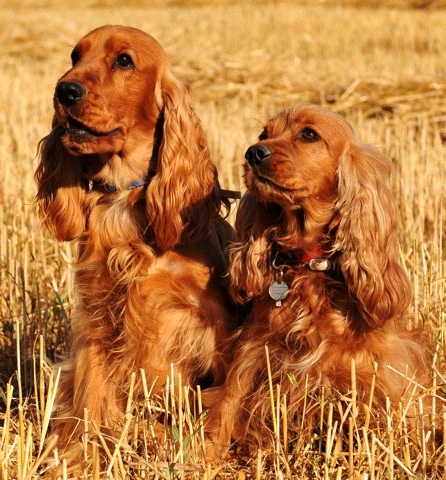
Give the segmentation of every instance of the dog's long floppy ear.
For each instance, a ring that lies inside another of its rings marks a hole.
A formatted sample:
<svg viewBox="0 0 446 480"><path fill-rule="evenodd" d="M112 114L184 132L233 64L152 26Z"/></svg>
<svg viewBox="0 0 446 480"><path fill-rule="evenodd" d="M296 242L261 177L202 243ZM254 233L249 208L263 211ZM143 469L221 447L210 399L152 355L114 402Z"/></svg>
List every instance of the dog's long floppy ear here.
<svg viewBox="0 0 446 480"><path fill-rule="evenodd" d="M80 158L70 155L60 141L65 129L54 120L52 131L40 141L39 146L40 161L35 174L38 189L36 199L38 209L51 233L60 241L72 240L80 236L85 229L86 219L83 210L83 201L86 187L82 187L81 180Z"/></svg>
<svg viewBox="0 0 446 480"><path fill-rule="evenodd" d="M246 192L243 197L238 208L235 226L239 240L230 251L231 260L230 265L230 272L232 292L235 299L241 302L247 301L265 291L265 285L270 285L273 280L270 265L272 261L272 251L273 241L277 228L277 221L280 216L279 207L274 204L263 203L250 193Z"/></svg>
<svg viewBox="0 0 446 480"><path fill-rule="evenodd" d="M220 202L217 196L218 186L216 167L211 163L209 149L200 122L193 108L189 88L179 82L167 69L161 81L161 92L163 107L163 120L162 137L159 147L155 174L147 188L147 212L158 248L165 251L179 244L189 243L206 235L220 207Z"/></svg>
<svg viewBox="0 0 446 480"><path fill-rule="evenodd" d="M358 328L371 329L381 325L392 318L397 319L403 315L411 299L411 289L407 275L399 263L396 217L397 213L395 203L389 187L390 164L380 151L369 145L356 142L351 144L340 160L338 175L338 200L336 206L339 222L334 246L340 253L340 265L348 287L352 300L356 301L362 318L366 323Z"/></svg>

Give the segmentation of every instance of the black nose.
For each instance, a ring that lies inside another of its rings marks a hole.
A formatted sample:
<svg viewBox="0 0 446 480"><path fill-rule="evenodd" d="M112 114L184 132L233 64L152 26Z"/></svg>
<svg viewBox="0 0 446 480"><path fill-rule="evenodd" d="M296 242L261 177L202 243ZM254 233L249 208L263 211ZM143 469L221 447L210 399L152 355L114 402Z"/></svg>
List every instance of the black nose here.
<svg viewBox="0 0 446 480"><path fill-rule="evenodd" d="M76 82L62 82L57 85L56 90L56 96L58 100L62 105L67 106L72 106L82 98L83 98L85 94L85 90L83 86Z"/></svg>
<svg viewBox="0 0 446 480"><path fill-rule="evenodd" d="M267 146L260 144L250 146L247 150L245 154L245 158L251 166L257 166L265 162L272 154L272 153Z"/></svg>

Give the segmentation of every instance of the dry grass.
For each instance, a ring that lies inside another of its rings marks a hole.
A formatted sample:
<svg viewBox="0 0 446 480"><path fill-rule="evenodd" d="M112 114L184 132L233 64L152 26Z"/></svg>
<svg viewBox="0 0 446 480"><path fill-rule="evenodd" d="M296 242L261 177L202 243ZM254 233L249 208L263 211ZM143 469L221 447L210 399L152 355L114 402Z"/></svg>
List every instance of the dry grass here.
<svg viewBox="0 0 446 480"><path fill-rule="evenodd" d="M341 112L353 123L361 139L380 145L394 162L393 188L400 207L401 255L411 277L415 295L408 323L423 327L436 350L433 369L435 383L443 384L446 370L445 216L446 64L446 11L431 9L442 2L366 2L380 8L350 8L346 6L365 2L301 2L238 2L168 2L171 6L160 9L161 1L134 2L124 8L119 0L84 0L75 8L56 7L59 2L47 0L45 8L38 8L29 0L0 6L0 40L3 47L0 98L0 144L2 152L0 250L0 479L29 480L50 471L47 460L59 465L57 472L61 479L71 477L50 440L48 426L58 376L48 367L57 352L64 348L72 295L70 265L74 247L56 243L41 226L32 207L37 141L48 132L51 120L52 93L56 79L68 68L71 48L84 33L103 23L131 24L153 34L164 46L178 75L192 85L198 110L225 188L242 188L241 167L244 151L260 132L263 121L283 106L309 100ZM408 438L404 410L388 412L383 429L361 421L361 412L353 414L351 398L308 398L308 404L320 408L326 419L317 438L304 430L288 456L282 451L286 441L286 414L279 391L272 392L278 438L275 452L212 467L204 462L200 411L195 411L174 375L164 399L152 399L149 385L143 402L134 402L129 391L129 416L114 450L109 451L105 441L91 444L85 453L94 466L90 478L103 478L97 459L101 454L108 458L109 478L350 478L371 479L442 478L446 451L417 450L415 443L429 446L433 432L419 432L418 439ZM159 410L168 411L165 446L157 444L152 429ZM433 397L437 430L446 430L446 419L442 399ZM423 10L383 8L402 6L431 6Z"/></svg>

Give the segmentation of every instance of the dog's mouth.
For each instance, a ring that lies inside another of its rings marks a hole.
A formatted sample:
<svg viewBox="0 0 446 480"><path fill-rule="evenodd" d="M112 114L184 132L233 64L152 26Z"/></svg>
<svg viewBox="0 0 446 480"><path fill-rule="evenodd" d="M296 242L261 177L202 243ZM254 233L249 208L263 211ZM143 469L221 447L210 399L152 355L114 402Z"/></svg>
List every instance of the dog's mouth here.
<svg viewBox="0 0 446 480"><path fill-rule="evenodd" d="M119 129L117 128L110 131L104 132L97 130L86 125L73 117L70 116L67 121L66 129L66 133L80 139L90 137L102 137L115 136L119 134Z"/></svg>
<svg viewBox="0 0 446 480"><path fill-rule="evenodd" d="M256 169L251 168L249 172L246 172L245 178L247 189L252 193L265 199L278 202L278 198L285 199L295 198L296 195L300 195L305 191L305 187L297 188L284 184L271 176L264 173ZM286 201L287 205L290 202Z"/></svg>
<svg viewBox="0 0 446 480"><path fill-rule="evenodd" d="M273 185L277 187L280 187L273 179L268 176L263 175L258 172L255 172L254 176L256 181L261 182L259 183L264 183Z"/></svg>
<svg viewBox="0 0 446 480"><path fill-rule="evenodd" d="M268 175L260 171L260 169L251 167L251 173L252 179L260 184L268 185L276 189L285 191L289 190L289 189L277 182L275 179Z"/></svg>

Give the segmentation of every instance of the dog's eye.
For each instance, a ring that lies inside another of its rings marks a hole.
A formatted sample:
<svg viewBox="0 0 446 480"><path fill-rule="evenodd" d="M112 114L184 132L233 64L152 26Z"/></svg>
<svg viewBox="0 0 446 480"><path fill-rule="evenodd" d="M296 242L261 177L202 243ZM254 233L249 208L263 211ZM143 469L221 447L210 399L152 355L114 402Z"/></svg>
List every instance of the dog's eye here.
<svg viewBox="0 0 446 480"><path fill-rule="evenodd" d="M119 54L114 63L114 67L122 68L126 69L135 67L132 59L130 55L124 53L120 55Z"/></svg>
<svg viewBox="0 0 446 480"><path fill-rule="evenodd" d="M266 129L264 129L261 134L260 134L258 138L260 141L265 140L269 137L268 136Z"/></svg>
<svg viewBox="0 0 446 480"><path fill-rule="evenodd" d="M80 54L77 50L73 50L71 54L72 65L75 66L78 62L80 59Z"/></svg>
<svg viewBox="0 0 446 480"><path fill-rule="evenodd" d="M317 132L311 128L307 127L301 130L298 135L298 139L305 142L316 142L321 139L320 138Z"/></svg>

